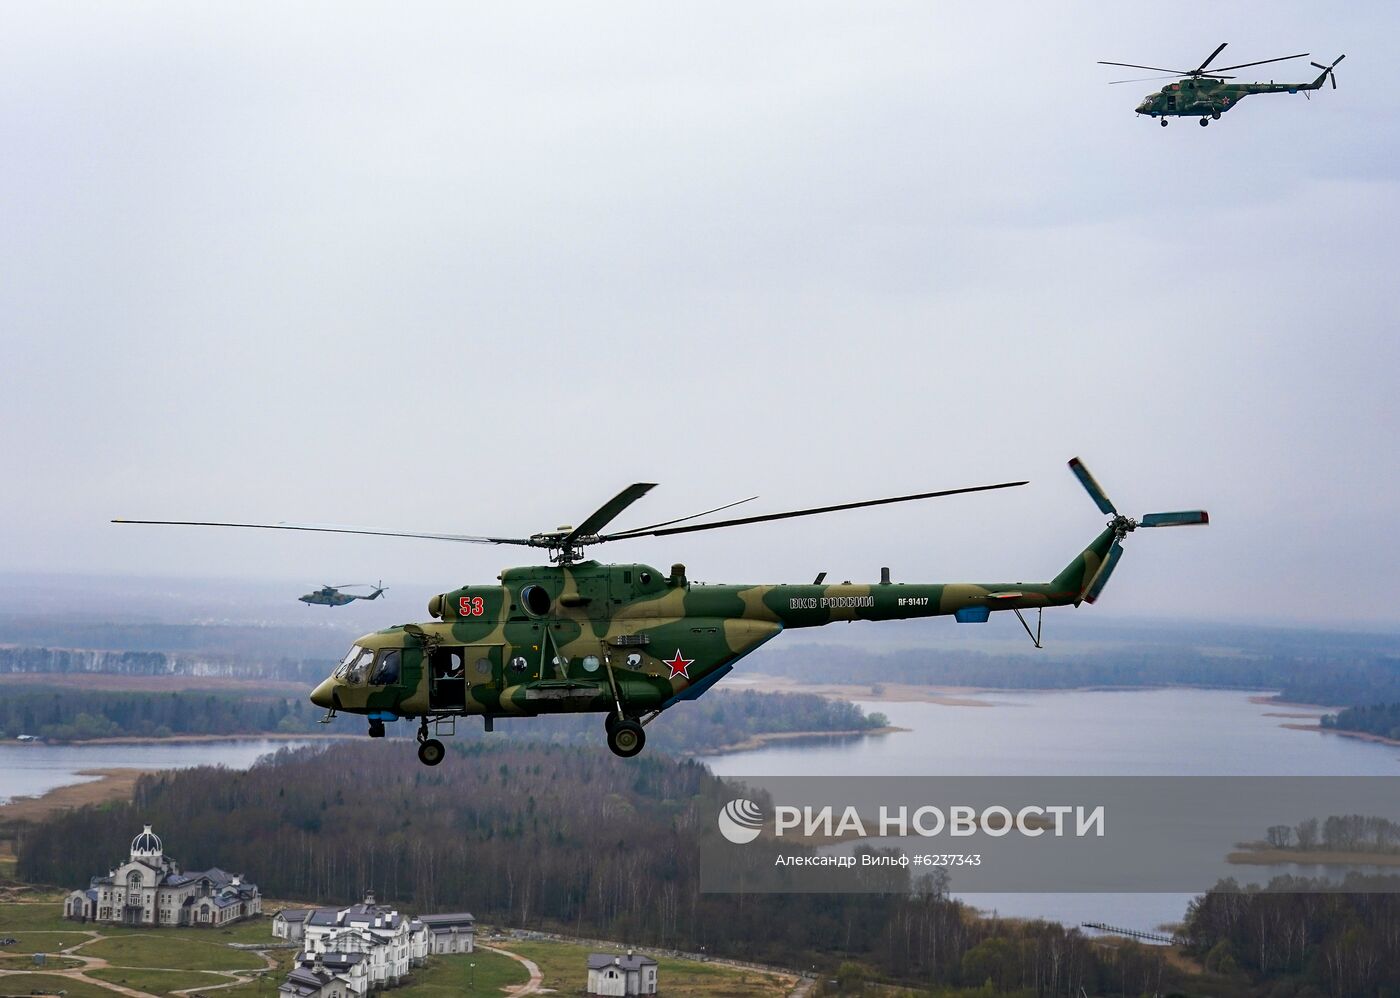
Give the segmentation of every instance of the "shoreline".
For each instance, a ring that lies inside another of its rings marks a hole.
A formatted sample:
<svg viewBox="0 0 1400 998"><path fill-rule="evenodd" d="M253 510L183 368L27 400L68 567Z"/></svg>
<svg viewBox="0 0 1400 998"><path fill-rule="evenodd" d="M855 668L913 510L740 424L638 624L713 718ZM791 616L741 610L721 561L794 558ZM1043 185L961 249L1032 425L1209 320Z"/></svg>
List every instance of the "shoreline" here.
<svg viewBox="0 0 1400 998"><path fill-rule="evenodd" d="M1325 728L1320 725L1310 725L1291 723L1286 723L1279 725L1287 729L1302 731L1311 731L1323 734L1337 735L1389 746L1400 747L1400 739L1395 739L1371 733L1332 728Z"/></svg>
<svg viewBox="0 0 1400 998"><path fill-rule="evenodd" d="M16 796L0 805L0 822L17 821L40 821L60 811L122 799L130 800L140 777L159 771L131 768L97 768L76 771L76 775L85 777L94 776L98 779L55 787L41 794Z"/></svg>
<svg viewBox="0 0 1400 998"><path fill-rule="evenodd" d="M833 739L862 737L872 735L886 735L901 732L906 732L912 729L889 725L883 727L850 730L783 732L756 733L741 741L712 749L707 749L690 753L693 758L730 754L761 749L774 742L809 739Z"/></svg>
<svg viewBox="0 0 1400 998"><path fill-rule="evenodd" d="M1358 866L1376 866L1389 867L1400 866L1400 854L1390 853L1354 853L1325 850L1302 852L1297 850L1264 848L1239 850L1227 854L1226 862L1237 865L1263 865L1268 866L1283 865L1308 866L1312 865L1353 867Z"/></svg>
<svg viewBox="0 0 1400 998"><path fill-rule="evenodd" d="M101 745L132 745L227 742L274 741L310 741L333 740L359 737L351 734L327 733L303 733L270 732L264 733L194 734L173 735L162 737L145 735L135 736L110 736L90 739L72 740L40 740L13 744L35 745L55 747L77 747ZM8 741L0 744L12 744Z"/></svg>

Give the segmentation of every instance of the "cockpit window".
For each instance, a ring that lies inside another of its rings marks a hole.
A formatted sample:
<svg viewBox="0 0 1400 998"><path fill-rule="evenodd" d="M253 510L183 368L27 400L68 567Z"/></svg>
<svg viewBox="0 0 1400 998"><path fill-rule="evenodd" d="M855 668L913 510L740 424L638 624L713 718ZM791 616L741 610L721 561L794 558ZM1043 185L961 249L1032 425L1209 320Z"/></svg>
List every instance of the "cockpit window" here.
<svg viewBox="0 0 1400 998"><path fill-rule="evenodd" d="M380 653L377 666L370 680L370 685L395 685L399 682L401 652L397 649L389 649Z"/></svg>
<svg viewBox="0 0 1400 998"><path fill-rule="evenodd" d="M357 685L364 682L365 674L373 660L374 654L372 650L356 645L352 647L333 674L334 678L341 679L352 685Z"/></svg>

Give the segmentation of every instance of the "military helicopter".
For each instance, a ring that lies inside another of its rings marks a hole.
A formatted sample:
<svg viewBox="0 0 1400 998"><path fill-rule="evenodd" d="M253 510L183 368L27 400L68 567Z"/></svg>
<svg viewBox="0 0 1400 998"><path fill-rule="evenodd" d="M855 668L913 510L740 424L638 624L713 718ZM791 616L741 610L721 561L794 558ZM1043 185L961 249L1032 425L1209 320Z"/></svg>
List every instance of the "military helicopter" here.
<svg viewBox="0 0 1400 998"><path fill-rule="evenodd" d="M381 581L373 586L366 584L344 584L335 586L325 585L320 589L298 597L299 601L311 605L344 606L356 600L370 601L380 597L386 590ZM373 592L367 596L345 593L340 590L349 588L374 588Z"/></svg>
<svg viewBox="0 0 1400 998"><path fill-rule="evenodd" d="M1330 65L1310 64L1323 71L1312 81L1291 83L1224 83L1235 77L1222 75L1225 71L1306 57L1305 53L1222 67L1209 72L1206 68L1228 44L1223 42L1194 70L1176 70L1101 60L1098 64L1152 70L1168 74L1169 76L1112 81L1117 84L1175 77L1179 79L1144 98L1134 113L1160 119L1162 127L1168 125L1170 116L1200 116L1199 123L1203 128L1237 105L1240 100L1252 94L1288 92L1294 94L1320 89L1327 78L1331 76L1332 86L1336 88L1334 69L1346 56L1340 56Z"/></svg>
<svg viewBox="0 0 1400 998"><path fill-rule="evenodd" d="M692 583L681 563L664 573L646 564L602 564L584 557L584 548L626 539L669 536L859 508L1023 486L1024 480L697 523L690 522L755 498L666 522L610 533L603 528L655 486L647 482L630 485L578 524L522 538L410 532L316 525L113 520L117 523L174 524L316 531L544 548L552 564L505 569L492 585L469 585L433 596L428 603L429 622L390 626L358 638L331 675L310 693L311 702L327 709L326 722L342 712L366 716L370 737L383 737L388 722L417 718L418 756L428 766L442 762L444 745L428 734L453 735L457 717L482 716L488 732L500 718L583 712L603 713L609 748L623 758L637 755L645 745L645 726L678 703L699 698L734 668L735 663L786 629L857 620L877 621L950 615L959 623L985 623L993 611L1013 611L1037 648L1041 646L1042 609L1097 600L1122 556L1124 539L1136 529L1209 523L1206 511L1152 513L1135 520L1120 513L1078 458L1069 467L1108 520L1107 526L1049 582L894 584L885 568L879 584L824 584L825 572L808 585L711 585ZM1037 610L1034 632L1022 611Z"/></svg>

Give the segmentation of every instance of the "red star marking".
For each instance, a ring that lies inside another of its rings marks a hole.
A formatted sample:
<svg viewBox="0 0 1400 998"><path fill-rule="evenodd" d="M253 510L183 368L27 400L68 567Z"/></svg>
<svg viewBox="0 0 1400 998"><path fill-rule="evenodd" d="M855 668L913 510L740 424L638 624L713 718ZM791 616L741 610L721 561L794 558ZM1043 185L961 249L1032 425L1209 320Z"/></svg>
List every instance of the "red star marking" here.
<svg viewBox="0 0 1400 998"><path fill-rule="evenodd" d="M692 664L694 660L683 658L681 651L677 649L674 658L668 661L663 660L670 668L670 678L674 679L678 675L688 680L688 666Z"/></svg>

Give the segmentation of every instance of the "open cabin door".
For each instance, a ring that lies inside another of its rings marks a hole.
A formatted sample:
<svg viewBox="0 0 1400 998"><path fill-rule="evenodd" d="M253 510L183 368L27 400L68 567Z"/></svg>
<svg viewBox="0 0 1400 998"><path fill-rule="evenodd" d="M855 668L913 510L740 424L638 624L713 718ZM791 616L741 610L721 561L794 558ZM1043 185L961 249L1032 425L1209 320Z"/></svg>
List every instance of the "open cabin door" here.
<svg viewBox="0 0 1400 998"><path fill-rule="evenodd" d="M465 710L468 694L472 688L489 687L498 690L502 687L502 645L439 645L429 653L429 710L447 712Z"/></svg>

